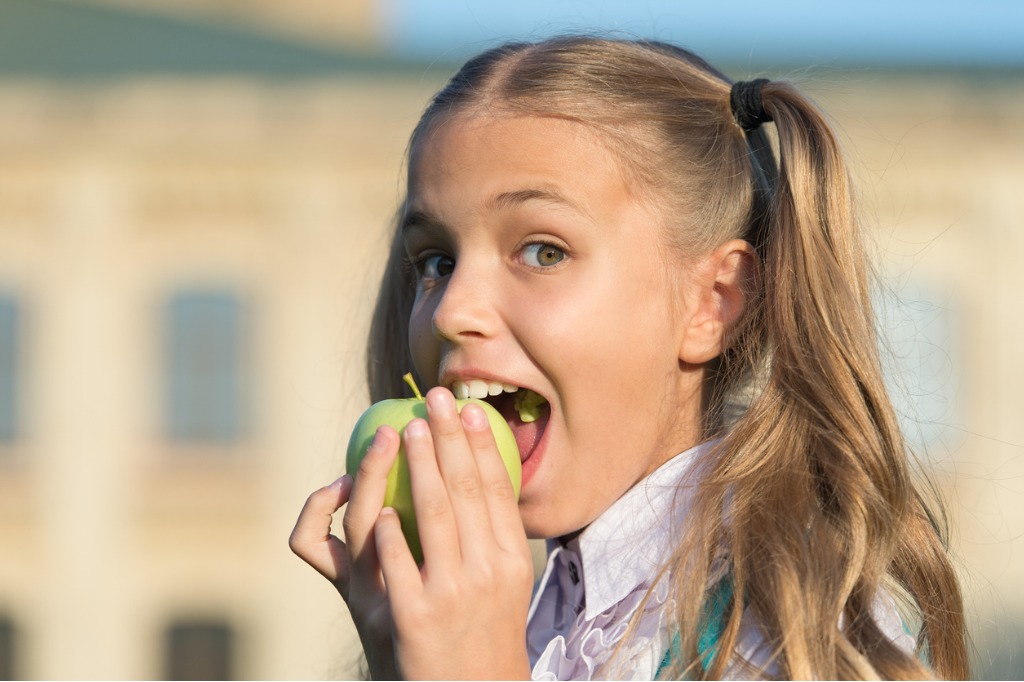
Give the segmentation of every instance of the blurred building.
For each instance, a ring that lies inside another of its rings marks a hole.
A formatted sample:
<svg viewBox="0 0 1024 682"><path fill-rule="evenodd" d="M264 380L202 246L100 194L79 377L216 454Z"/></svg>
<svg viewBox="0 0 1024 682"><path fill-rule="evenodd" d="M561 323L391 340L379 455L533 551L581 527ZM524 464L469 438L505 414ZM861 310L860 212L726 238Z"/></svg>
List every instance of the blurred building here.
<svg viewBox="0 0 1024 682"><path fill-rule="evenodd" d="M397 202L405 140L438 77L359 54L301 44L242 27L70 2L1 0L0 5L0 342L0 677L85 679L162 678L311 678L354 675L358 655L338 596L287 550L287 535L307 493L341 475L349 427L364 405L362 342L385 235Z"/></svg>
<svg viewBox="0 0 1024 682"><path fill-rule="evenodd" d="M292 0L284 4L278 0L69 0L73 2L87 2L188 18L200 18L206 21L242 26L325 46L352 48L372 52L380 49L380 35L383 19L378 2L363 0Z"/></svg>
<svg viewBox="0 0 1024 682"><path fill-rule="evenodd" d="M363 340L389 225L401 189L404 144L425 102L447 73L399 63L378 51L372 2L0 0L0 678L315 678L359 675L359 648L338 596L287 550L286 539L306 494L340 475L349 428L368 400L362 382ZM983 672L1014 674L1014 650L1024 645L1024 600L1014 588L1024 577L1013 543L1024 529L1021 398L1024 358L1015 345L1024 332L1018 293L1022 287L1024 150L1024 78L1014 74L860 73L805 83L823 101L847 140L888 288L879 294L894 356L893 386L908 427L948 499Z"/></svg>

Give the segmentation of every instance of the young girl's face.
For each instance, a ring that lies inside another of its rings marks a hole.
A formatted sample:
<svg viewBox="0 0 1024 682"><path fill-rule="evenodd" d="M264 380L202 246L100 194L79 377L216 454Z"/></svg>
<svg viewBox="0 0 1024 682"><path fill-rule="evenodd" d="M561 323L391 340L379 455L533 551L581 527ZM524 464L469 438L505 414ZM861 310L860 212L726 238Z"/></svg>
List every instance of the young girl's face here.
<svg viewBox="0 0 1024 682"><path fill-rule="evenodd" d="M515 431L524 463L520 508L528 536L553 538L585 527L641 478L698 440L700 374L680 361L683 330L692 310L690 279L681 257L666 244L666 218L631 191L616 157L587 126L558 118L463 114L431 129L411 151L408 204L402 228L407 253L417 269L418 285L410 322L410 340L416 370L426 383L451 387L458 382L498 382L534 391L547 401L537 422L522 424L508 395L493 399Z"/></svg>

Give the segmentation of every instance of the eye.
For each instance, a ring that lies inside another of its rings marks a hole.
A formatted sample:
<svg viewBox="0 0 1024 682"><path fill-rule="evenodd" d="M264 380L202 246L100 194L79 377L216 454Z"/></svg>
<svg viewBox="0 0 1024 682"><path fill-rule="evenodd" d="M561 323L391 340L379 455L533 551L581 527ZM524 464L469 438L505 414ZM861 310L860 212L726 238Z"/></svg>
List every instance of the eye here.
<svg viewBox="0 0 1024 682"><path fill-rule="evenodd" d="M446 256L443 254L435 254L435 255L424 258L422 262L422 275L424 280L438 280L451 274L455 267L455 259L450 256Z"/></svg>
<svg viewBox="0 0 1024 682"><path fill-rule="evenodd" d="M416 261L416 269L421 279L431 281L443 278L451 274L455 266L455 261L449 256L442 254L433 254L422 257Z"/></svg>
<svg viewBox="0 0 1024 682"><path fill-rule="evenodd" d="M524 264L532 267L547 268L554 266L563 261L566 256L566 252L559 247L552 244L544 243L534 243L526 246L522 251Z"/></svg>

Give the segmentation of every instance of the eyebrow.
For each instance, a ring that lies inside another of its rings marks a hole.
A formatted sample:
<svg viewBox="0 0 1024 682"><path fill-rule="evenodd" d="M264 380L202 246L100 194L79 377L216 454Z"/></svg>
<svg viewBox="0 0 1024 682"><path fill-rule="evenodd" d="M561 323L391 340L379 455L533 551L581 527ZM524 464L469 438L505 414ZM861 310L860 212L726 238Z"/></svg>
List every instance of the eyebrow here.
<svg viewBox="0 0 1024 682"><path fill-rule="evenodd" d="M531 188L500 193L492 198L487 202L488 207L500 210L506 210L515 208L532 201L538 201L563 205L578 213L585 215L586 213L578 204L556 191L542 188Z"/></svg>
<svg viewBox="0 0 1024 682"><path fill-rule="evenodd" d="M420 210L405 213L402 218L399 227L399 232L404 235L413 230L422 230L443 232L446 228L445 222L427 211Z"/></svg>
<svg viewBox="0 0 1024 682"><path fill-rule="evenodd" d="M500 211L518 208L524 204L536 201L564 206L583 216L590 216L580 205L564 196L556 191L539 188L526 189L503 192L492 197L486 202L485 206L491 209ZM443 231L447 228L445 222L427 210L416 210L405 213L400 224L400 232L405 233L414 229L421 229Z"/></svg>

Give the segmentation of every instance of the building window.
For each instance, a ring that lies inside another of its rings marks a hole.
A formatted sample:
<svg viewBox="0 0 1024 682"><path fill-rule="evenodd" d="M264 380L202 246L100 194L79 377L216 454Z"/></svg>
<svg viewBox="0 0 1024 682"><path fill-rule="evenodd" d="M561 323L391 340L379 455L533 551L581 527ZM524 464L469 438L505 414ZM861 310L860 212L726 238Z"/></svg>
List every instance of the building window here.
<svg viewBox="0 0 1024 682"><path fill-rule="evenodd" d="M7 296L0 296L0 443L13 441L17 437L18 421L18 410L19 350L19 311L16 302Z"/></svg>
<svg viewBox="0 0 1024 682"><path fill-rule="evenodd" d="M165 661L164 680L234 680L233 654L235 635L230 625L221 621L183 621L172 623L165 632Z"/></svg>
<svg viewBox="0 0 1024 682"><path fill-rule="evenodd" d="M166 385L167 431L171 441L194 443L206 442L227 443L241 439L245 430L246 363L244 306L239 297L231 293L212 291L190 291L176 294L168 301L166 309Z"/></svg>
<svg viewBox="0 0 1024 682"><path fill-rule="evenodd" d="M7 616L0 616L0 680L15 680L21 678L17 665L16 656L16 631L12 620Z"/></svg>

